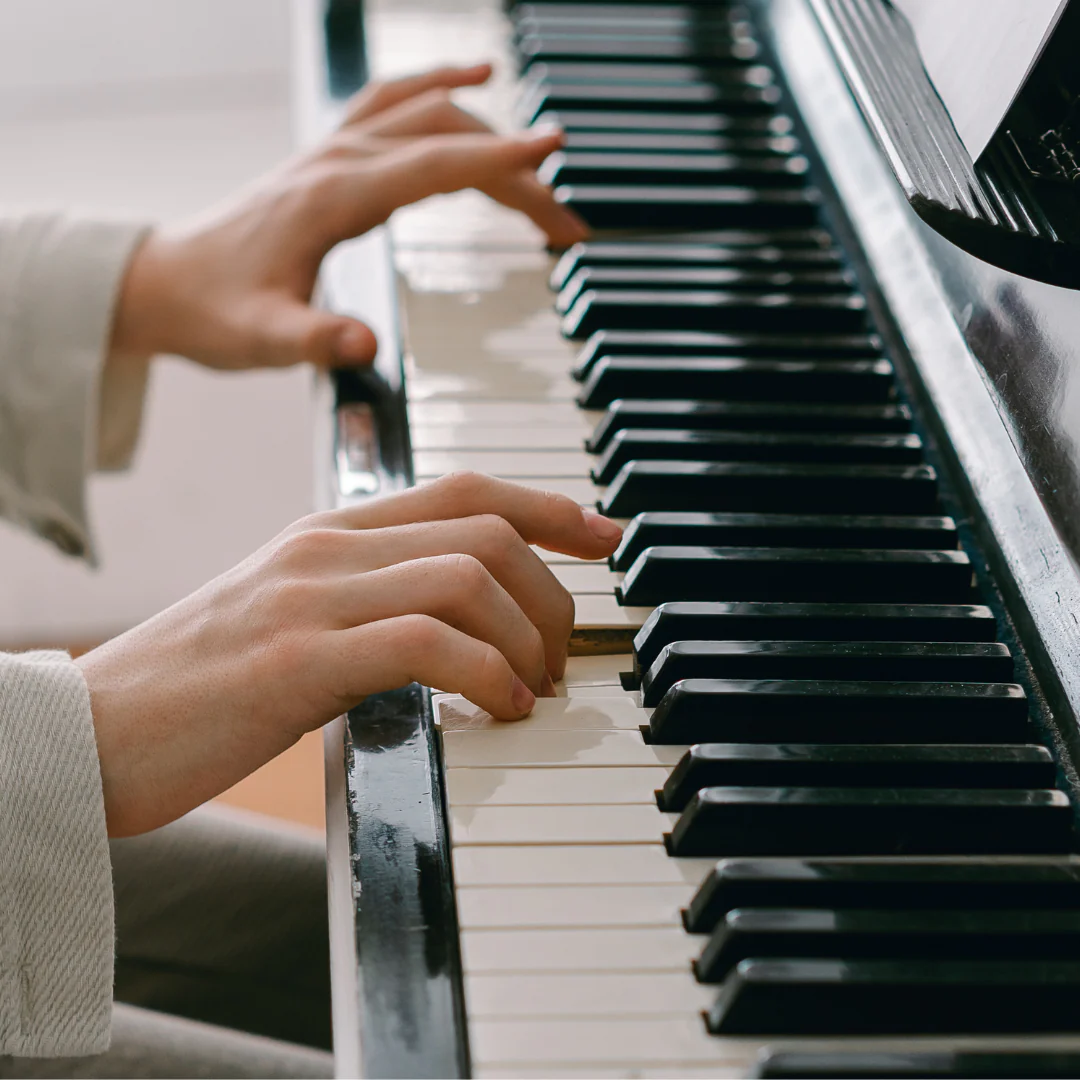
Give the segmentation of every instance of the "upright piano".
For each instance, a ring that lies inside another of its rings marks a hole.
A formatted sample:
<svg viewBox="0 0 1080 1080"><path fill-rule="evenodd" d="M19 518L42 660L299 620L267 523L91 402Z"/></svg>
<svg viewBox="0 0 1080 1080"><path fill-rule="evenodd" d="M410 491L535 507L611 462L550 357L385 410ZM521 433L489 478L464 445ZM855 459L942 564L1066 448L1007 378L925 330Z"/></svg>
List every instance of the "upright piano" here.
<svg viewBox="0 0 1080 1080"><path fill-rule="evenodd" d="M713 0L706 2L427 0L299 0L297 87L304 138L315 138L362 80L447 62L496 61L496 77L461 100L499 127L558 122L568 138L542 175L596 230L590 242L552 254L529 222L471 192L432 199L331 255L323 271L324 302L366 318L381 335L376 380L343 374L321 384L320 502L336 506L469 468L562 492L627 524L610 565L542 553L578 608L566 681L521 724L500 725L465 701L415 685L368 700L325 732L335 1045L341 1077L1080 1076L1080 860L1076 827L1080 681L1080 373L1072 68L1046 71L973 161L921 67L913 34L886 0ZM1042 56L1075 54L1075 3L1049 32Z"/></svg>

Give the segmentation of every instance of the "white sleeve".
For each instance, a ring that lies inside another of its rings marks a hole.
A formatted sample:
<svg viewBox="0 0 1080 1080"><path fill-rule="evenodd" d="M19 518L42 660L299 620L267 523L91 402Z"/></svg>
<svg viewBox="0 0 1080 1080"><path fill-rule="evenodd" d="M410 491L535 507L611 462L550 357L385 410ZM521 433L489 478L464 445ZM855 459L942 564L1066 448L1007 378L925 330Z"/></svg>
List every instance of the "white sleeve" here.
<svg viewBox="0 0 1080 1080"><path fill-rule="evenodd" d="M101 778L87 685L79 669L64 652L0 654L0 1056L77 1056L103 1052L109 1045L114 951L113 890Z"/></svg>
<svg viewBox="0 0 1080 1080"><path fill-rule="evenodd" d="M95 467L119 467L129 459L138 436L146 381L146 365L133 365L107 372L104 363L117 297L130 257L147 230L145 225L74 220L58 214L0 218L0 514L39 533L68 553L94 559L87 513L86 478Z"/></svg>

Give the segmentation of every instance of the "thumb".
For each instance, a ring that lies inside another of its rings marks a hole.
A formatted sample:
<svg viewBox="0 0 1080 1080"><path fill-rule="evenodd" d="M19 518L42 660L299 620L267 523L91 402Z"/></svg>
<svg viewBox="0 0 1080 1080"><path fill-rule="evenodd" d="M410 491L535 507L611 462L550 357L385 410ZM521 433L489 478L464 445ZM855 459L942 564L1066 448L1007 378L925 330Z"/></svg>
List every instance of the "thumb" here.
<svg viewBox="0 0 1080 1080"><path fill-rule="evenodd" d="M287 366L304 362L326 368L366 365L373 361L377 350L377 340L370 328L358 320L293 301L278 307L262 327L270 364L274 366Z"/></svg>

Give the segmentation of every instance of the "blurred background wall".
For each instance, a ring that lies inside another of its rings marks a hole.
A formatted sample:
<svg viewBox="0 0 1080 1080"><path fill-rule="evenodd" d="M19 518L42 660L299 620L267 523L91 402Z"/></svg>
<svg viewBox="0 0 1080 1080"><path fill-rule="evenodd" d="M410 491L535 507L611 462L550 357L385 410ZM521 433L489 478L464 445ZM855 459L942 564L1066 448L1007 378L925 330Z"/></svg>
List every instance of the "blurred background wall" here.
<svg viewBox="0 0 1080 1080"><path fill-rule="evenodd" d="M88 213L168 221L203 208L281 159L289 150L290 0L1 0L0 5L0 207L70 207ZM91 500L103 566L95 572L0 523L0 647L93 645L158 611L241 559L312 505L310 373L298 371L233 376L213 374L176 359L156 364L137 461L130 473L93 479Z"/></svg>

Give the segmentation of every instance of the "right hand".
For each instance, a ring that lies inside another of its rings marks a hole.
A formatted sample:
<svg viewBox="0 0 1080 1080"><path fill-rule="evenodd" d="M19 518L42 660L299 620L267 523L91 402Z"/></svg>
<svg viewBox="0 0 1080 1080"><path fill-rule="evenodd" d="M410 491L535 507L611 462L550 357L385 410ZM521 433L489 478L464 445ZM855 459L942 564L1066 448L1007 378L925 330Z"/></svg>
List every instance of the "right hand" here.
<svg viewBox="0 0 1080 1080"><path fill-rule="evenodd" d="M521 719L563 673L574 616L573 600L529 544L587 559L601 559L612 553L621 535L617 525L562 496L464 472L370 503L304 518L235 568L159 615L78 659L90 689L110 835L130 835L163 825L221 792L301 738L371 695L415 681L468 698L501 720Z"/></svg>

